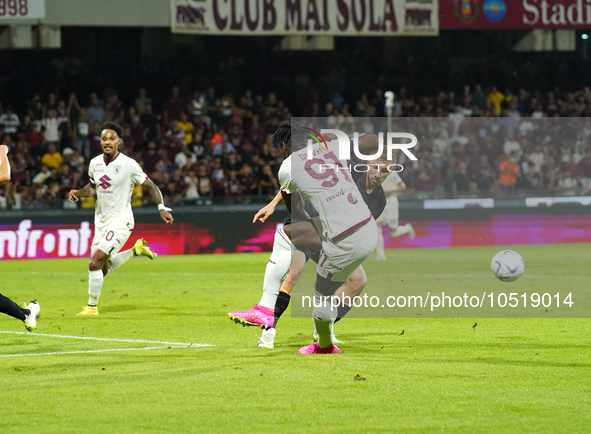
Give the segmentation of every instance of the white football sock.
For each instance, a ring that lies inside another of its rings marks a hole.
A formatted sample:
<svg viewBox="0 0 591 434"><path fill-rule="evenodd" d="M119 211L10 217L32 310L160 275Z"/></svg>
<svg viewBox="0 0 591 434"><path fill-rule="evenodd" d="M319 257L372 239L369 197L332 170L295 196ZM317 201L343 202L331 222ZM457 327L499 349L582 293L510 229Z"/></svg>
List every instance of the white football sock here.
<svg viewBox="0 0 591 434"><path fill-rule="evenodd" d="M112 272L117 268L122 265L126 262L132 257L134 256L134 252L132 248L128 250L124 251L117 254L113 255L111 260L111 264L108 269L107 274L111 273Z"/></svg>
<svg viewBox="0 0 591 434"><path fill-rule="evenodd" d="M88 305L92 305L97 306L98 302L101 292L104 279L102 270L98 270L94 271L89 271L89 298Z"/></svg>
<svg viewBox="0 0 591 434"><path fill-rule="evenodd" d="M407 225L403 225L405 226L399 226L393 231L391 231L391 236L394 237L398 237L409 233L410 229Z"/></svg>
<svg viewBox="0 0 591 434"><path fill-rule="evenodd" d="M265 271L263 290L263 295L258 305L274 310L275 305L283 279L289 271L291 264L292 257L295 252L295 248L282 228L275 232L273 250Z"/></svg>
<svg viewBox="0 0 591 434"><path fill-rule="evenodd" d="M385 243L383 235L383 227L378 227L378 241L376 249L378 256L379 257L383 257L385 256L385 252L384 247L385 247Z"/></svg>
<svg viewBox="0 0 591 434"><path fill-rule="evenodd" d="M333 336L333 328L334 322L337 316L337 308L332 306L330 301L332 297L317 297L315 294L314 299L314 309L313 316L316 330L319 337L318 344L321 348L325 348L333 344L332 338Z"/></svg>

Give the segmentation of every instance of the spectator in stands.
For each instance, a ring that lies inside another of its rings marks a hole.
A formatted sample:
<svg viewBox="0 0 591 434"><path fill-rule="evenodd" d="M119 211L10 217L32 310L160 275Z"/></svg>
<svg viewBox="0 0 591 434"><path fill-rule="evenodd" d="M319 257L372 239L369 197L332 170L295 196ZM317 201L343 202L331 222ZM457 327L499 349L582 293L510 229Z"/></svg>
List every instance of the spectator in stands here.
<svg viewBox="0 0 591 434"><path fill-rule="evenodd" d="M580 161L578 165L582 175L581 184L581 194L586 195L591 195L591 150L586 151L584 159Z"/></svg>
<svg viewBox="0 0 591 434"><path fill-rule="evenodd" d="M545 161L541 168L540 173L542 182L542 186L547 189L551 188L550 187L551 181L556 179L558 174L559 169L556 164L554 158L550 155L545 156Z"/></svg>
<svg viewBox="0 0 591 434"><path fill-rule="evenodd" d="M0 116L0 124L4 125L4 129L5 133L15 136L19 128L20 124L20 120L17 114L14 113L11 105L7 105L5 113Z"/></svg>
<svg viewBox="0 0 591 434"><path fill-rule="evenodd" d="M259 180L258 187L259 195L264 195L271 196L276 194L279 188L278 180L274 175L271 166L267 164L262 166L262 172Z"/></svg>
<svg viewBox="0 0 591 434"><path fill-rule="evenodd" d="M208 155L207 149L202 137L201 133L197 132L193 134L193 138L192 142L188 146L190 151L198 157L205 156L203 155Z"/></svg>
<svg viewBox="0 0 591 434"><path fill-rule="evenodd" d="M259 115L252 115L252 124L247 135L247 141L251 143L256 146L261 146L267 136L266 130L260 125L259 120Z"/></svg>
<svg viewBox="0 0 591 434"><path fill-rule="evenodd" d="M136 114L132 117L130 125L129 123L130 134L131 138L134 144L134 148L139 150L143 149L148 135L149 130L146 126L141 123L140 116Z"/></svg>
<svg viewBox="0 0 591 434"><path fill-rule="evenodd" d="M437 182L437 174L433 165L428 158L423 157L418 159L419 165L415 172L415 183L414 187L416 192L417 198L424 199L432 198ZM452 187L452 194L453 192L453 185ZM455 174L454 179L455 181Z"/></svg>
<svg viewBox="0 0 591 434"><path fill-rule="evenodd" d="M169 99L165 101L164 106L163 116L165 125L174 120L180 120L182 112L186 110L186 105L184 99L180 95L180 90L178 86L173 86L171 90L171 95Z"/></svg>
<svg viewBox="0 0 591 434"><path fill-rule="evenodd" d="M37 92L33 97L27 104L27 114L34 120L38 120L42 119L43 115L43 105L40 96Z"/></svg>
<svg viewBox="0 0 591 434"><path fill-rule="evenodd" d="M247 195L251 195L257 192L258 183L254 176L253 172L252 167L245 163L242 166L238 174L238 178L242 186L242 190L243 194Z"/></svg>
<svg viewBox="0 0 591 434"><path fill-rule="evenodd" d="M63 163L63 158L62 154L58 152L56 147L54 143L49 143L47 147L47 151L41 159L41 163L45 165L50 168L60 169Z"/></svg>
<svg viewBox="0 0 591 434"><path fill-rule="evenodd" d="M90 96L90 106L86 110L86 117L92 124L97 123L101 124L105 120L106 112L102 102L98 98L97 94L93 92Z"/></svg>
<svg viewBox="0 0 591 434"><path fill-rule="evenodd" d="M510 157L506 153L502 155L500 165L499 163L500 179L500 183L504 194L509 195L513 195L515 191L515 186L517 182L518 171L518 167L516 162L510 160Z"/></svg>
<svg viewBox="0 0 591 434"><path fill-rule="evenodd" d="M467 170L467 166L466 162L462 161L458 163L458 170L454 177L454 180L452 186L453 198L460 198L471 197L476 190L476 186L474 184L471 180Z"/></svg>
<svg viewBox="0 0 591 434"><path fill-rule="evenodd" d="M530 153L528 159L533 163L535 172L540 173L541 168L544 163L544 152L543 154L541 145L537 145L534 147L534 151Z"/></svg>
<svg viewBox="0 0 591 434"><path fill-rule="evenodd" d="M193 138L194 126L189 120L187 115L185 112L181 112L179 121L177 123L178 127L184 132L183 138L186 145L190 144Z"/></svg>
<svg viewBox="0 0 591 434"><path fill-rule="evenodd" d="M140 117L140 121L147 129L146 140L157 140L160 136L160 132L158 126L159 118L160 117L153 113L152 104L147 102L145 105L145 110Z"/></svg>
<svg viewBox="0 0 591 434"><path fill-rule="evenodd" d="M201 198L211 198L213 194L212 184L210 178L207 174L207 168L203 165L198 166L198 192Z"/></svg>
<svg viewBox="0 0 591 434"><path fill-rule="evenodd" d="M60 185L54 182L49 185L48 190L44 193L42 197L46 204L49 209L58 209L62 208L62 202L63 200L60 194Z"/></svg>
<svg viewBox="0 0 591 434"><path fill-rule="evenodd" d="M230 203L237 203L239 202L238 198L242 195L242 185L240 181L237 176L237 172L234 170L230 170L228 173L228 178L225 184L225 196L231 198Z"/></svg>
<svg viewBox="0 0 591 434"><path fill-rule="evenodd" d="M58 173L57 178L58 184L60 187L60 194L64 197L73 187L74 178L72 170L69 164L63 164Z"/></svg>
<svg viewBox="0 0 591 434"><path fill-rule="evenodd" d="M489 100L493 107L495 116L500 116L502 109L502 105L505 101L505 95L499 91L496 86L493 86L488 96L488 100Z"/></svg>
<svg viewBox="0 0 591 434"><path fill-rule="evenodd" d="M506 141L504 142L503 147L503 152L508 155L510 155L515 151L517 151L520 155L522 151L521 144L516 139L515 135L513 134L509 134Z"/></svg>
<svg viewBox="0 0 591 434"><path fill-rule="evenodd" d="M239 157L235 154L228 154L226 158L223 161L224 166L226 170L230 171L234 171L238 172L240 170L241 166L240 162L238 160Z"/></svg>
<svg viewBox="0 0 591 434"><path fill-rule="evenodd" d="M146 110L146 105L148 104L152 105L152 99L147 96L147 92L145 88L140 88L138 93L138 97L135 100L135 109L136 107L138 113L141 114L145 112Z"/></svg>
<svg viewBox="0 0 591 434"><path fill-rule="evenodd" d="M213 195L216 196L225 196L225 191L226 175L225 170L222 165L221 157L215 157L211 163L210 172L210 177L212 185Z"/></svg>
<svg viewBox="0 0 591 434"><path fill-rule="evenodd" d="M236 153L236 150L232 144L228 140L228 135L225 133L221 133L221 142L214 147L213 152L214 157L221 156L225 154Z"/></svg>
<svg viewBox="0 0 591 434"><path fill-rule="evenodd" d="M188 110L191 115L191 121L193 122L197 121L199 117L204 116L206 111L207 105L204 95L200 91L195 91L193 97L188 105ZM208 123L211 123L210 119Z"/></svg>
<svg viewBox="0 0 591 434"><path fill-rule="evenodd" d="M149 175L156 171L157 164L161 159L160 153L158 152L156 143L152 141L148 142L147 150L143 154L142 158L144 163L143 168L145 172Z"/></svg>
<svg viewBox="0 0 591 434"><path fill-rule="evenodd" d="M200 197L199 192L199 179L195 170L192 169L187 172L187 174L184 179L186 186L183 197L186 199L196 199Z"/></svg>
<svg viewBox="0 0 591 434"><path fill-rule="evenodd" d="M33 191L33 195L29 199L25 199L23 206L26 209L37 210L46 209L50 207L46 200L44 196L44 189L41 187L35 187Z"/></svg>
<svg viewBox="0 0 591 434"><path fill-rule="evenodd" d="M74 131L74 137L75 137L78 149L82 153L84 153L86 149L90 148L89 138L91 130L91 125L86 116L86 108L80 108L76 119L74 123L75 126Z"/></svg>
<svg viewBox="0 0 591 434"><path fill-rule="evenodd" d="M453 190L453 186L456 175L458 171L456 160L453 156L450 156L445 164L442 169L441 174L445 196L447 198L453 198L454 195Z"/></svg>
<svg viewBox="0 0 591 434"><path fill-rule="evenodd" d="M197 162L197 156L189 150L188 145L183 145L182 150L175 157L174 161L176 167L182 170L186 169Z"/></svg>
<svg viewBox="0 0 591 434"><path fill-rule="evenodd" d="M61 123L57 116L56 110L50 109L47 113L47 117L42 120L42 124L45 129L44 134L44 139L47 144L53 143L57 148L61 139L62 132L59 129L60 123Z"/></svg>
<svg viewBox="0 0 591 434"><path fill-rule="evenodd" d="M100 144L100 136L101 132L100 129L100 125L98 122L93 124L91 133L89 136L89 152L90 156L96 156L102 152L102 148ZM86 149L85 151L81 151L83 155L86 155Z"/></svg>
<svg viewBox="0 0 591 434"><path fill-rule="evenodd" d="M166 186L162 192L164 199L167 204L175 205L182 201L183 195L177 191L176 186L174 182L166 182Z"/></svg>
<svg viewBox="0 0 591 434"><path fill-rule="evenodd" d="M8 156L10 162L12 182L23 185L30 185L30 175L29 170L34 166L35 162L29 155L27 149L27 142L20 139L16 146L16 149L12 151Z"/></svg>

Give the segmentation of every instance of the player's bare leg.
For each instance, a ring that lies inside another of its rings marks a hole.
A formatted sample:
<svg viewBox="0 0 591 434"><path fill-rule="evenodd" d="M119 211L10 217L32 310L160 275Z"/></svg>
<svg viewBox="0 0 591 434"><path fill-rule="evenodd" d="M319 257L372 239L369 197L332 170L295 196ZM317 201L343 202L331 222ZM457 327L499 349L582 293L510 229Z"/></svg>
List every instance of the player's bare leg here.
<svg viewBox="0 0 591 434"><path fill-rule="evenodd" d="M112 272L130 259L135 256L146 256L151 259L155 259L156 255L148 246L144 239L138 239L132 248L118 253L110 256L109 260L105 264L102 269L104 276Z"/></svg>
<svg viewBox="0 0 591 434"><path fill-rule="evenodd" d="M276 233L274 239L273 251L266 267L263 288L263 294L259 303L254 305L253 309L243 311L229 312L228 315L231 320L244 326L258 326L264 329L273 327L274 319L274 309L277 298L278 297L283 279L289 271L292 259L295 249L282 228L279 228Z"/></svg>

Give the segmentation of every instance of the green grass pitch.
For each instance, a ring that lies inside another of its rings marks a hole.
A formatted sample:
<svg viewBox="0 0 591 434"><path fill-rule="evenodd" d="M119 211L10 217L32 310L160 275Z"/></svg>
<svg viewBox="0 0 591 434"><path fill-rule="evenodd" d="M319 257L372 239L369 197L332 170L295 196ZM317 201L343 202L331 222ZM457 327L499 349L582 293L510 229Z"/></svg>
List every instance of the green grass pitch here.
<svg viewBox="0 0 591 434"><path fill-rule="evenodd" d="M311 340L312 320L284 316L278 328L274 351L256 347L260 329L236 325L227 318L227 311L248 309L259 300L268 254L232 254L132 259L104 281L99 317L79 318L75 316L87 300L87 260L1 261L2 293L22 303L36 297L42 308L37 333L26 334L21 322L0 314L0 334L0 433L37 433L241 432L447 432L470 433L513 432L591 432L591 319L508 319L462 318L345 319L335 326L342 353L334 356L301 356L296 351ZM542 289L591 287L590 245L515 247L525 257L526 273L517 283L505 284L496 281L488 269L490 259L500 248L472 248L390 251L388 263L366 262L371 286L373 274L395 275L392 285L404 279L404 284L469 289L480 285L533 285ZM311 285L314 270L308 269L300 285Z"/></svg>

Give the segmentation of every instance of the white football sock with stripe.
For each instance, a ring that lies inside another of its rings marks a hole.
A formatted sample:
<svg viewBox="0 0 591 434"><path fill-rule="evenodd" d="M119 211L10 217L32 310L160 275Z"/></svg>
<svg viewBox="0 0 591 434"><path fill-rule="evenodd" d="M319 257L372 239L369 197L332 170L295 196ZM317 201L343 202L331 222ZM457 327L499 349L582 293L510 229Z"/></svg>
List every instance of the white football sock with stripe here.
<svg viewBox="0 0 591 434"><path fill-rule="evenodd" d="M325 348L332 344L333 331L333 327L335 320L337 317L337 308L332 306L330 301L332 297L319 297L315 295L314 298L314 306L313 316L316 329L319 337L318 344L321 348Z"/></svg>
<svg viewBox="0 0 591 434"><path fill-rule="evenodd" d="M265 271L263 290L263 294L261 299L259 305L273 310L284 278L289 271L291 264L292 257L295 252L295 248L288 237L285 233L282 226L275 232L273 250Z"/></svg>
<svg viewBox="0 0 591 434"><path fill-rule="evenodd" d="M102 270L98 270L94 271L89 271L89 298L88 305L92 306L96 306L98 303L102 288L104 279Z"/></svg>

